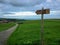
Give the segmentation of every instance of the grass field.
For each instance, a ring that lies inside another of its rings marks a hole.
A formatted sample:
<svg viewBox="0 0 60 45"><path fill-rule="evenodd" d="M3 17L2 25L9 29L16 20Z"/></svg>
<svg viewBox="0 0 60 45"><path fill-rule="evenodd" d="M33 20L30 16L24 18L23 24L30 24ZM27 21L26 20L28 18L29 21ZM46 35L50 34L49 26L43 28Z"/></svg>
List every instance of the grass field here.
<svg viewBox="0 0 60 45"><path fill-rule="evenodd" d="M19 24L19 25L15 32L12 33L12 34L7 41L8 45L40 45L40 35L41 25L41 21L39 20L33 20L31 21L26 21L22 24ZM45 38L44 42L45 40L45 45L60 45L60 20L44 20L44 40Z"/></svg>
<svg viewBox="0 0 60 45"><path fill-rule="evenodd" d="M15 25L15 23L11 22L9 23L1 23L0 26L0 31L3 31Z"/></svg>

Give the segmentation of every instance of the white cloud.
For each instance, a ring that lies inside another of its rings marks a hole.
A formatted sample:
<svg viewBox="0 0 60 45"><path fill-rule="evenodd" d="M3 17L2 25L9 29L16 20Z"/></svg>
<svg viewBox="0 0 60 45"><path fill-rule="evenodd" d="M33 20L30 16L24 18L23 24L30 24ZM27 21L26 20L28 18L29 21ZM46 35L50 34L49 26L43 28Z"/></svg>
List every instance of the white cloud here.
<svg viewBox="0 0 60 45"><path fill-rule="evenodd" d="M37 15L36 13L32 12L12 12L15 14L11 14L3 15L3 18L15 18L19 19L17 18L22 19L28 19L39 18L40 20L41 16L42 15ZM44 18L60 18L60 14L59 16L60 12L60 11L50 11L50 14L46 14L45 13Z"/></svg>
<svg viewBox="0 0 60 45"><path fill-rule="evenodd" d="M6 16L32 16L37 14L33 12L14 12L14 14L3 15Z"/></svg>
<svg viewBox="0 0 60 45"><path fill-rule="evenodd" d="M26 16L33 15L37 15L35 13L31 12L18 12L14 14L17 15L28 15Z"/></svg>
<svg viewBox="0 0 60 45"><path fill-rule="evenodd" d="M8 14L3 16L33 16L38 15L34 12L13 12L13 14ZM48 15L56 15L60 14L60 11L50 11L50 14Z"/></svg>
<svg viewBox="0 0 60 45"><path fill-rule="evenodd" d="M53 11L49 12L52 14L49 15L56 15L60 14L60 11Z"/></svg>
<svg viewBox="0 0 60 45"><path fill-rule="evenodd" d="M52 2L52 0L48 0L45 2L50 2L48 3Z"/></svg>
<svg viewBox="0 0 60 45"><path fill-rule="evenodd" d="M60 0L55 0L59 2L60 2Z"/></svg>

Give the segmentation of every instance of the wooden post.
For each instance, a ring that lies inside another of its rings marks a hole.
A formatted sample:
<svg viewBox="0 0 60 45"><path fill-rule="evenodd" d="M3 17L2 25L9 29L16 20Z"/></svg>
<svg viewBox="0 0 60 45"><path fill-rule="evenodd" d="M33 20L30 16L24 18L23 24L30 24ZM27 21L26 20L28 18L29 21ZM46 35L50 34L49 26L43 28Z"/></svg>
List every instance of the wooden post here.
<svg viewBox="0 0 60 45"><path fill-rule="evenodd" d="M41 20L41 45L44 45L44 22L43 15L44 17L43 12L44 8L42 8Z"/></svg>

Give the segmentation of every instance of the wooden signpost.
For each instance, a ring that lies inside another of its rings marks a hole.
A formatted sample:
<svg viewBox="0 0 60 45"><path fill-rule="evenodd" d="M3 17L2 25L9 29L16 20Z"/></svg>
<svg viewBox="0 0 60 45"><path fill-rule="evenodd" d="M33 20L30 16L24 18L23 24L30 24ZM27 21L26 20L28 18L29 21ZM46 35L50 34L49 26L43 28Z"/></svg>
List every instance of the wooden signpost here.
<svg viewBox="0 0 60 45"><path fill-rule="evenodd" d="M41 45L44 45L44 21L43 17L44 15L42 14L49 14L50 13L50 9L46 9L42 8L42 10L38 10L37 9L36 14L41 14Z"/></svg>

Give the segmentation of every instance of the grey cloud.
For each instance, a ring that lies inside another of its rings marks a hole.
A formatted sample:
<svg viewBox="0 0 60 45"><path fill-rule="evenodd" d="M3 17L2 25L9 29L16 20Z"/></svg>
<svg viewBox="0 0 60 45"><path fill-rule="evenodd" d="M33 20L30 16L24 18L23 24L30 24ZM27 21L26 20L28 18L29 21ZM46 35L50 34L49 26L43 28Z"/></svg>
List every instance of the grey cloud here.
<svg viewBox="0 0 60 45"><path fill-rule="evenodd" d="M0 10L3 12L9 12L13 11L11 12L22 11L32 11L36 9L34 6L35 5L41 4L44 0L0 0Z"/></svg>
<svg viewBox="0 0 60 45"><path fill-rule="evenodd" d="M51 2L49 3L45 1L47 0L0 0L0 12L13 12L26 11L34 11L38 10L42 8L42 6L45 8L50 8L52 10L60 10L60 2L59 4L57 0L56 1L54 0ZM34 5L35 5L35 6L34 7Z"/></svg>
<svg viewBox="0 0 60 45"><path fill-rule="evenodd" d="M0 3L4 3L4 0L0 0Z"/></svg>
<svg viewBox="0 0 60 45"><path fill-rule="evenodd" d="M14 6L31 6L39 4L43 1L45 0L0 0L0 3L6 3L10 4Z"/></svg>
<svg viewBox="0 0 60 45"><path fill-rule="evenodd" d="M18 1L14 0L11 2L12 5L17 6L32 6L37 4L41 1L37 0L24 0L20 1L22 0L16 0Z"/></svg>
<svg viewBox="0 0 60 45"><path fill-rule="evenodd" d="M10 0L0 0L0 3L10 3Z"/></svg>
<svg viewBox="0 0 60 45"><path fill-rule="evenodd" d="M56 0L52 0L51 2L47 2L47 1L44 3L42 3L36 6L36 10L38 7L38 9L43 6L45 8L50 8L52 10L60 10L60 3Z"/></svg>
<svg viewBox="0 0 60 45"><path fill-rule="evenodd" d="M2 14L15 14L13 13L7 12L5 13L5 12Z"/></svg>

